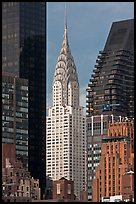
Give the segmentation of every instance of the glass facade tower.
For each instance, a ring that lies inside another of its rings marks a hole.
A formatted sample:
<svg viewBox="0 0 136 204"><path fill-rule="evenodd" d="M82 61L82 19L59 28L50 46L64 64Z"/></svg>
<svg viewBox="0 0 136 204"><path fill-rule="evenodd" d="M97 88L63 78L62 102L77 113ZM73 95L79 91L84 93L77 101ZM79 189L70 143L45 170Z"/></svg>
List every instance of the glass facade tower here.
<svg viewBox="0 0 136 204"><path fill-rule="evenodd" d="M21 160L24 166L24 167L28 168L28 80L25 79L21 79L15 75L10 73L3 73L2 76L2 143L10 143L15 144L16 159L17 159Z"/></svg>
<svg viewBox="0 0 136 204"><path fill-rule="evenodd" d="M28 133L29 137L28 142L28 168L32 176L39 179L40 187L42 187L42 193L45 186L45 125L43 125L45 121L46 114L45 113L45 2L3 2L2 5L2 70L5 72L10 72L14 73L21 78L28 79L29 104L28 109Z"/></svg>
<svg viewBox="0 0 136 204"><path fill-rule="evenodd" d="M100 51L94 70L87 88L87 117L92 116L90 115L111 114L125 116L133 118L134 116L134 20L134 19L116 22L113 23L105 46L103 51Z"/></svg>

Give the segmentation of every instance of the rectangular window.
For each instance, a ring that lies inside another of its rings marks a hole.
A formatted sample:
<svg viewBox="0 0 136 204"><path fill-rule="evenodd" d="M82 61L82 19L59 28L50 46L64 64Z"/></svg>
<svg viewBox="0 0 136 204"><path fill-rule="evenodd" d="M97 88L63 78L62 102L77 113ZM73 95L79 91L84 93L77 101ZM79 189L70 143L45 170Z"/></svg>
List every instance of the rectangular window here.
<svg viewBox="0 0 136 204"><path fill-rule="evenodd" d="M57 194L60 194L60 184L57 184Z"/></svg>
<svg viewBox="0 0 136 204"><path fill-rule="evenodd" d="M71 184L68 184L68 194L71 194Z"/></svg>

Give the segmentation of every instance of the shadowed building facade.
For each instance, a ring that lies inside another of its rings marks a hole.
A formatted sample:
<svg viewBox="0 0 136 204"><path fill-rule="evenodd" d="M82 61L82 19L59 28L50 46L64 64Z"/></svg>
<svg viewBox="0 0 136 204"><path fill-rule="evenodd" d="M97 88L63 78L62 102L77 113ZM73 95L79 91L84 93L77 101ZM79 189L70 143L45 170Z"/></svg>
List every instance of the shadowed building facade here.
<svg viewBox="0 0 136 204"><path fill-rule="evenodd" d="M41 189L39 187L39 179L35 179L32 177L31 177L30 173L24 164L24 160L18 159L18 156L15 149L16 149L14 143L2 143L2 201L5 202L29 202L33 199L39 199L41 198L40 193Z"/></svg>
<svg viewBox="0 0 136 204"><path fill-rule="evenodd" d="M24 167L28 169L28 80L26 79L22 79L16 76L15 74L11 73L3 72L2 75L2 152L4 147L4 154L7 154L8 158L10 155L10 145L7 144L12 144L14 146L14 150L16 158L22 161ZM13 148L11 148L11 156Z"/></svg>
<svg viewBox="0 0 136 204"><path fill-rule="evenodd" d="M58 201L64 200L67 201L73 201L75 199L74 192L74 181L65 179L63 176L61 179L54 181L53 182L53 199L58 199Z"/></svg>
<svg viewBox="0 0 136 204"><path fill-rule="evenodd" d="M29 106L28 107L28 148L28 168L32 176L39 179L40 187L42 187L42 195L45 184L45 127L43 124L45 120L46 116L45 111L45 50L45 2L3 2L2 5L2 71L15 73L19 77L24 79L28 79Z"/></svg>

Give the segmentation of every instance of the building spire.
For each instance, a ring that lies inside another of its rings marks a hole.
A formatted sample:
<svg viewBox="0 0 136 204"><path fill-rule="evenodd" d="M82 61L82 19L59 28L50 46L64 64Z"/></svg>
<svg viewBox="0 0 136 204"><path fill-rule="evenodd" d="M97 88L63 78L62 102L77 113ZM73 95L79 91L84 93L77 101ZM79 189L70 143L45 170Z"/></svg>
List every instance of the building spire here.
<svg viewBox="0 0 136 204"><path fill-rule="evenodd" d="M79 87L78 78L75 65L73 56L72 56L68 41L68 37L67 22L67 14L66 5L65 3L64 21L64 37L62 43L62 45L59 56L58 55L57 63L55 69L55 71L53 83L56 83L56 81L60 81L62 88L62 100L61 104L65 106L66 105L78 106L79 104ZM69 98L68 91L70 91L71 89L71 91L69 94L71 93L72 94ZM52 103L56 104L55 97L53 99L54 102ZM76 97L76 99L74 98L72 97Z"/></svg>
<svg viewBox="0 0 136 204"><path fill-rule="evenodd" d="M67 9L66 4L65 2L65 7L64 20L64 38L63 45L64 43L66 47L70 46L68 44L68 37L67 24Z"/></svg>
<svg viewBox="0 0 136 204"><path fill-rule="evenodd" d="M66 31L67 27L67 8L65 3L65 17L64 22L65 20L64 24L64 28Z"/></svg>

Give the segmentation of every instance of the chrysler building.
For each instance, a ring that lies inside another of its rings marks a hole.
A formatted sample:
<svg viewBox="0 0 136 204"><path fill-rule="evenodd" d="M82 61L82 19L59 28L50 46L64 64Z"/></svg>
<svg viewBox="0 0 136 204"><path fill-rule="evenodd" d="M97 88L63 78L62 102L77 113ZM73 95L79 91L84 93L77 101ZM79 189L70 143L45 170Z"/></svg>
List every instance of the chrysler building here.
<svg viewBox="0 0 136 204"><path fill-rule="evenodd" d="M48 114L46 121L46 174L54 180L57 180L63 177L69 180L74 180L74 192L78 199L80 196L80 191L85 189L85 170L86 166L85 157L86 131L85 118L83 114L83 108L79 104L79 85L77 73L76 68L72 54L69 45L68 38L67 21L66 19L64 31L64 36L59 56L58 57L55 69L55 72L52 87L52 105L53 106L49 107Z"/></svg>

